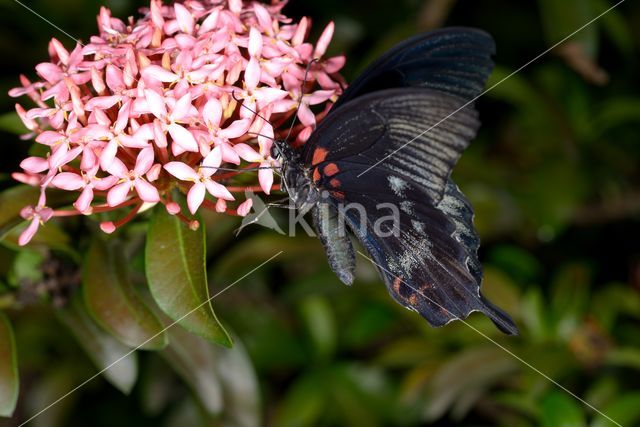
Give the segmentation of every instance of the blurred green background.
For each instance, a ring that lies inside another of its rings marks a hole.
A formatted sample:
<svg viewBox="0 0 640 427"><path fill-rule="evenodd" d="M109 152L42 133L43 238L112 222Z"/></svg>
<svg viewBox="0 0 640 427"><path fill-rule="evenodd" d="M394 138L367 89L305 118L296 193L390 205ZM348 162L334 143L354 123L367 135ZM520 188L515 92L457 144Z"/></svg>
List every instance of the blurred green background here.
<svg viewBox="0 0 640 427"><path fill-rule="evenodd" d="M473 204L482 241L480 257L485 269L484 293L513 316L522 331L519 337L504 337L481 315L472 315L468 322L488 337L459 322L433 330L420 317L393 303L372 267L360 258L356 284L348 289L330 272L319 242L306 237L287 238L265 229L249 228L234 238L239 221L230 217L207 216L209 278L213 289L218 291L279 250L285 254L212 301L220 320L233 331L237 345L229 352L174 327L169 348L158 352L137 352L137 362L129 359L117 373L97 378L31 423L35 426L247 426L256 425L285 426L605 426L614 425L496 345L505 347L626 427L640 424L640 55L640 2L628 0L564 44L495 88L478 102L483 128L454 171L454 177ZM312 41L330 20L337 22L333 53L345 52L348 59L344 74L349 82L376 55L410 34L446 25L476 26L491 33L499 46L491 86L615 3L607 0L527 1L491 0L299 0L283 9L290 18L313 17ZM5 309L15 330L21 381L20 399L13 419L0 419L0 426L15 426L95 373L95 366L66 326L80 323L65 289L33 289L26 285L42 281L40 253L19 249L5 240L0 247L0 307ZM35 64L46 59L46 42L54 36L70 47L71 40L15 2L4 0L0 2L0 94L17 85L20 72L32 76ZM110 7L116 17L131 16L144 0L32 0L27 5L82 41L95 32L95 18L100 4ZM9 177L30 146L19 140L12 111L14 100L2 95L0 123L3 153L0 157L0 190L14 186ZM144 224L128 230L128 244L133 254L144 242ZM142 256L133 257L134 273L141 268ZM74 240L80 227L65 230Z"/></svg>

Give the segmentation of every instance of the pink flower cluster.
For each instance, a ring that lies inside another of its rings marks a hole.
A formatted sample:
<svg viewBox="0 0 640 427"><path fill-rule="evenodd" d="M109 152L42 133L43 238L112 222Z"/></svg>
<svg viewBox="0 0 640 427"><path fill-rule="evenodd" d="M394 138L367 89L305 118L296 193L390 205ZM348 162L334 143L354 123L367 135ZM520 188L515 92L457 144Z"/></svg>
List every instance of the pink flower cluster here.
<svg viewBox="0 0 640 427"><path fill-rule="evenodd" d="M103 231L112 232L150 204L163 203L169 212L192 224L171 196L174 188L186 193L189 211L193 214L201 207L243 216L251 210L251 200L237 200L247 188L269 194L274 187L273 169L279 165L270 155L273 139L284 137L295 113L299 124L293 128L291 144L303 144L340 93L342 80L338 73L345 61L343 56L325 58L325 52L333 34L333 22L328 25L315 45L305 41L311 22L305 17L295 24L280 13L286 1L273 0L270 4L237 0L188 0L165 6L161 0L152 0L142 19L123 21L112 17L108 9L102 8L98 17L99 35L69 51L55 38L49 44L50 61L35 66L41 80L33 83L21 75L22 87L9 91L12 97L27 95L36 105L28 110L17 103L16 110L35 141L45 146L47 156L26 158L20 165L24 172L14 174L16 180L42 188L37 205L24 208L21 216L31 222L20 237L20 244L27 244L41 224L54 217L120 210L128 211L120 220L100 224ZM71 210L53 210L46 205L46 189L55 188L80 193ZM260 166L256 185L237 184L237 175Z"/></svg>

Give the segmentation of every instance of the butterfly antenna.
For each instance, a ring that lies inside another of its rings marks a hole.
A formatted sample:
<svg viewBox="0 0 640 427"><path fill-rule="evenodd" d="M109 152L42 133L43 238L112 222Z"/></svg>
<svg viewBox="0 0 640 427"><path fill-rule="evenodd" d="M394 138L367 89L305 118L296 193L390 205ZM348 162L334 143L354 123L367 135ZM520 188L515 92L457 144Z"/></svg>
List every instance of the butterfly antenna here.
<svg viewBox="0 0 640 427"><path fill-rule="evenodd" d="M243 107L251 112L258 117L259 117L267 123L269 123L269 121L264 117L256 111L247 106L242 103L243 99L237 98L235 95L235 90L232 91L232 96L235 101L240 103L241 107Z"/></svg>
<svg viewBox="0 0 640 427"><path fill-rule="evenodd" d="M297 114L301 106L304 94L304 86L306 85L308 74L312 65L320 60L317 58L313 58L308 64L306 68L301 88L301 92L291 126L284 141L288 141L292 131L296 123L297 118Z"/></svg>
<svg viewBox="0 0 640 427"><path fill-rule="evenodd" d="M269 139L273 141L276 141L276 139L272 137L263 134L252 132L247 132L247 134L252 135L263 137Z"/></svg>
<svg viewBox="0 0 640 427"><path fill-rule="evenodd" d="M262 166L253 168L239 169L232 168L218 167L212 166L200 165L199 168L214 168L221 171L238 172L245 172L256 171L266 169L280 169L280 167L270 166Z"/></svg>

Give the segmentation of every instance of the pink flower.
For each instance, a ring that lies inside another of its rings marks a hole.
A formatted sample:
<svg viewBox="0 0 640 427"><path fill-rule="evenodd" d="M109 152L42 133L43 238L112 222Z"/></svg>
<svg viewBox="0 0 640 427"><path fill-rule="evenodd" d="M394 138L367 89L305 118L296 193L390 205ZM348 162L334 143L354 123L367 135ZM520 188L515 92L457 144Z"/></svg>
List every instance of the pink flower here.
<svg viewBox="0 0 640 427"><path fill-rule="evenodd" d="M242 217L246 216L250 211L252 207L253 203L253 199L247 199L237 207L237 214Z"/></svg>
<svg viewBox="0 0 640 427"><path fill-rule="evenodd" d="M140 151L136 160L135 167L131 170L119 159L115 158L107 172L120 179L119 183L111 188L107 196L107 203L111 206L117 206L125 201L130 191L134 189L142 201L149 203L157 203L160 199L158 190L143 177L153 166L154 156L152 147L147 147Z"/></svg>
<svg viewBox="0 0 640 427"><path fill-rule="evenodd" d="M33 82L21 75L20 86L8 92L12 97L25 96L29 106L16 103L16 111L29 133L25 136L42 145L37 156L29 156L20 163L22 171L11 174L18 182L41 187L42 196L36 207L25 208L23 217L31 222L21 237L21 245L31 239L39 226L53 216L86 215L96 212L127 210L121 219L100 223L101 230L110 234L137 215L145 203L162 203L170 214L181 213L173 191L176 187L185 194L191 214L202 208L244 216L251 210L251 201L244 200L244 186L256 187L250 179L236 180L235 175L251 172L266 195L272 191L278 162L270 156L273 140L286 136L294 114L304 126L295 126L288 143L306 141L316 124L316 114L326 111L341 91L342 78L337 74L344 63L344 57L323 58L333 34L333 22L328 25L315 46L306 40L311 20L292 21L281 13L286 1L276 0L266 3L238 0L190 0L165 4L160 0L152 0L140 20L115 18L107 8L100 8L97 32L84 47L78 44L69 50L55 38L48 45L49 59L35 66L39 80ZM78 193L72 210L55 211L45 205L45 194L49 188ZM227 201L235 200L233 192L241 194L236 209L227 209ZM179 214L180 219L193 226L193 219ZM246 163L260 165L257 175Z"/></svg>
<svg viewBox="0 0 640 427"><path fill-rule="evenodd" d="M91 214L91 203L94 197L94 189L104 191L114 186L118 180L118 177L111 175L104 178L97 178L98 167L96 165L93 169L81 175L69 172L63 172L58 174L52 179L51 184L55 187L69 191L76 191L82 189L81 194L73 205L80 213L87 214Z"/></svg>
<svg viewBox="0 0 640 427"><path fill-rule="evenodd" d="M188 206L191 213L195 213L204 200L206 192L215 197L227 200L235 200L232 194L222 185L214 181L211 177L220 165L222 156L220 147L216 147L206 156L197 171L183 163L179 162L171 162L164 165L164 167L170 174L183 181L190 181L194 183L189 190L187 197Z"/></svg>
<svg viewBox="0 0 640 427"><path fill-rule="evenodd" d="M21 234L18 241L21 246L26 245L33 237L37 231L40 225L48 221L53 215L53 210L45 206L45 198L43 191L40 196L38 204L36 207L28 206L21 210L20 214L23 219L32 221Z"/></svg>

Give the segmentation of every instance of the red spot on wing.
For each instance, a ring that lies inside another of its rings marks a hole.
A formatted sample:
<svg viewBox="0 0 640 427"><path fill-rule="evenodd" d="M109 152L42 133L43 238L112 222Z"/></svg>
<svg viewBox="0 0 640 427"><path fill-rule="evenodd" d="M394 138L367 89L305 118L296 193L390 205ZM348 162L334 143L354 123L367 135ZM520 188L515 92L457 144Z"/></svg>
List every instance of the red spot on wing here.
<svg viewBox="0 0 640 427"><path fill-rule="evenodd" d="M324 161L326 158L328 154L328 150L322 147L318 147L313 151L312 165L316 165Z"/></svg>
<svg viewBox="0 0 640 427"><path fill-rule="evenodd" d="M345 199L345 193L341 191L331 191L330 193L333 197L338 199L343 200Z"/></svg>
<svg viewBox="0 0 640 427"><path fill-rule="evenodd" d="M417 307L419 300L418 301L418 296L416 293L412 293L409 298L409 302L413 307Z"/></svg>
<svg viewBox="0 0 640 427"><path fill-rule="evenodd" d="M335 188L339 188L341 184L341 181L335 178L334 178L329 181L330 186Z"/></svg>
<svg viewBox="0 0 640 427"><path fill-rule="evenodd" d="M400 294L400 292L402 281L402 277L400 276L401 277L396 277L393 282L393 284L392 286L394 291L398 294Z"/></svg>
<svg viewBox="0 0 640 427"><path fill-rule="evenodd" d="M326 165L323 170L324 174L328 176L332 176L339 172L339 170L338 166L334 163L330 163Z"/></svg>
<svg viewBox="0 0 640 427"><path fill-rule="evenodd" d="M320 173L318 169L319 168L314 168L313 172L313 176L312 177L314 182L317 183L320 181L321 177Z"/></svg>

